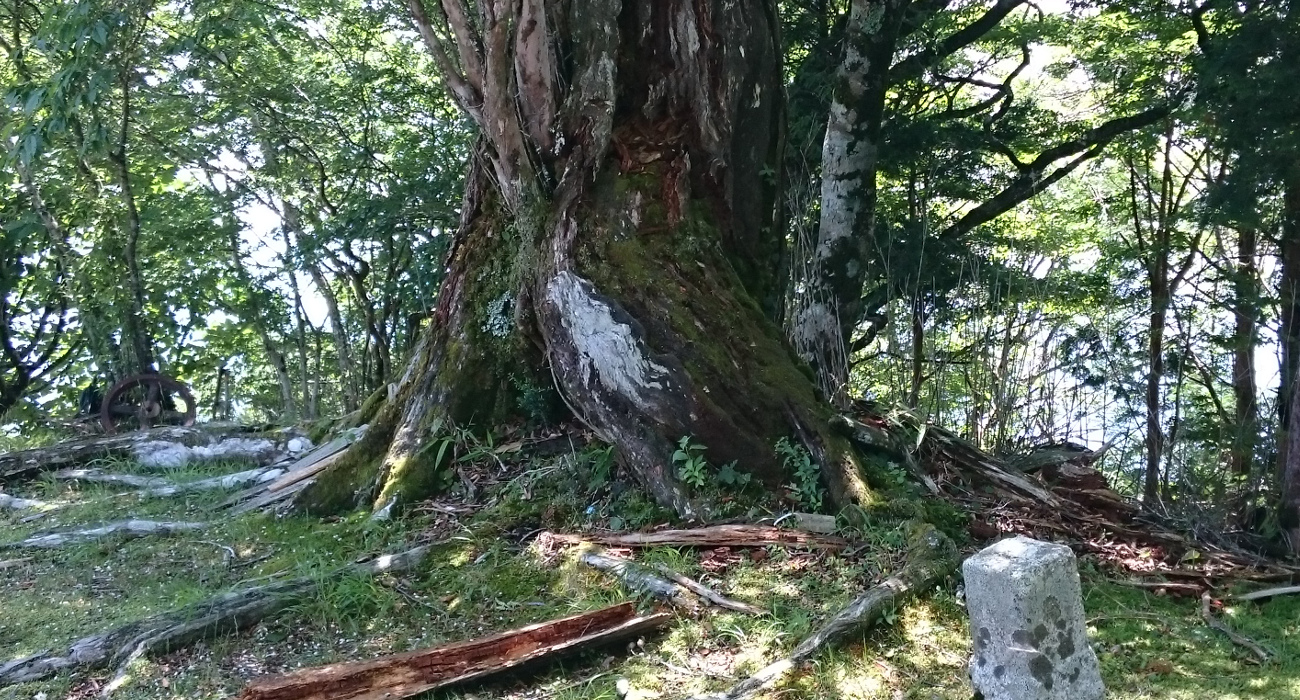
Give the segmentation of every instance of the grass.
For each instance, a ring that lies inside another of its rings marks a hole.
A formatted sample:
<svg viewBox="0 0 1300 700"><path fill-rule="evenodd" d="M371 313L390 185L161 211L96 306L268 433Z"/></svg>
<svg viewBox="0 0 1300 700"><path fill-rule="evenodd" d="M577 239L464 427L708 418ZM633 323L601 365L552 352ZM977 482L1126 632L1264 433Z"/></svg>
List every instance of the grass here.
<svg viewBox="0 0 1300 700"><path fill-rule="evenodd" d="M666 521L667 515L630 488L603 482L593 503L588 458L580 454L545 463L521 462L487 480L477 500L486 507L461 519L434 512L376 525L360 515L330 521L252 514L232 519L211 510L227 493L194 493L175 498L142 500L115 487L39 480L24 484L26 493L64 506L35 523L19 523L18 515L0 514L0 543L18 540L38 530L134 517L212 522L210 529L171 538L103 542L50 551L0 553L0 558L31 558L0 571L0 663L52 647L108 627L281 575L322 577L319 594L243 634L228 636L138 663L117 697L126 699L233 698L251 677L316 664L355 659L457 641L626 600L617 584L527 536L542 528L574 530L605 525L616 516L626 530ZM631 699L670 698L723 687L787 652L823 620L898 564L902 542L898 523L881 518L862 534L871 547L853 558L772 548L747 552L710 552L662 547L637 554L640 562L663 564L772 612L757 618L727 612L677 618L665 633L638 644L591 653L483 685L441 693L439 698L617 698L620 678L629 683ZM1300 596L1225 609L1224 620L1276 653L1276 661L1261 667L1200 620L1197 600L1171 598L1109 583L1084 560L1084 591L1090 633L1112 698L1270 698L1300 700ZM964 611L950 582L892 613L892 622L824 654L791 677L773 697L968 699L965 665L970 651ZM371 579L330 575L338 567L368 554L403 549L418 541L440 541L426 565L409 574ZM112 671L99 670L0 689L0 699L88 697ZM238 469L238 464L174 470L168 477L183 482ZM129 473L136 465L119 461L99 467Z"/></svg>

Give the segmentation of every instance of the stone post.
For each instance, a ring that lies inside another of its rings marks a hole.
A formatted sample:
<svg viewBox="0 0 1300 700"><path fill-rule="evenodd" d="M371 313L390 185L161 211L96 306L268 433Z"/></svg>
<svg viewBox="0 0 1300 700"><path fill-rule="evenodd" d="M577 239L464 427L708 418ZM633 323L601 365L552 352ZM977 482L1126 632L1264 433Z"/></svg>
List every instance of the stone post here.
<svg viewBox="0 0 1300 700"><path fill-rule="evenodd" d="M986 700L1099 700L1106 695L1096 657L1087 640L1076 557L1068 547L1021 537L999 541L966 560L962 566L974 650L969 669L974 690Z"/></svg>

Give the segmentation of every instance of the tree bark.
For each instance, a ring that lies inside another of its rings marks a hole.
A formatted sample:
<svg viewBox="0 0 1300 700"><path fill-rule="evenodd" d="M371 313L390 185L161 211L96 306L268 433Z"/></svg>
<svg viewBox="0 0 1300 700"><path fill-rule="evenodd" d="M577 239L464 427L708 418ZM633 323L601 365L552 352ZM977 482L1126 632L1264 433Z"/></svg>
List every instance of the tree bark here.
<svg viewBox="0 0 1300 700"><path fill-rule="evenodd" d="M1281 323L1280 340L1282 359L1278 391L1279 433L1277 442L1279 446L1278 473L1285 471L1288 461L1289 441L1287 434L1292 424L1291 415L1293 380L1300 365L1300 166L1296 166L1284 180L1283 205L1283 219L1280 244L1281 279L1279 285L1279 303Z"/></svg>
<svg viewBox="0 0 1300 700"><path fill-rule="evenodd" d="M305 492L298 503L317 511L363 502L382 506L423 496L436 487L439 466L422 446L449 423L486 425L519 408L514 385L529 382L551 384L576 417L617 449L620 461L658 501L690 519L706 516L696 498L677 478L670 455L682 436L704 445L715 465L735 460L760 480L777 487L788 476L772 445L802 424L817 440L827 489L838 506L871 498L847 442L830 431L828 409L762 309L779 283L771 255L783 245L773 222L776 194L768 173L780 170L782 83L776 10L769 0L656 0L477 3L477 22L464 0L444 0L437 14L419 0L409 0L413 19L458 103L478 126L482 136L438 305L396 393L349 455Z"/></svg>

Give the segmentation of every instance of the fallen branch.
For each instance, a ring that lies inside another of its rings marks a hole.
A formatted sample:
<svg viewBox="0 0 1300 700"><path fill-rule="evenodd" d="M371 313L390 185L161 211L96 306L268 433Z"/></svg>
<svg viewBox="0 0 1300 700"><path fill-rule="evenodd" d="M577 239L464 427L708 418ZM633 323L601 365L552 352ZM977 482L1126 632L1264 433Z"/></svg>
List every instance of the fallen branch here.
<svg viewBox="0 0 1300 700"><path fill-rule="evenodd" d="M1159 581L1143 581L1119 579L1108 579L1112 584L1148 590L1171 592L1188 595L1199 596L1206 591L1206 586L1198 583L1190 583Z"/></svg>
<svg viewBox="0 0 1300 700"><path fill-rule="evenodd" d="M1270 660L1270 654L1253 641L1231 629L1228 625L1214 616L1211 607L1212 600L1209 591L1205 591L1201 597L1201 615L1208 626L1224 634L1231 642L1248 650L1256 656L1262 664Z"/></svg>
<svg viewBox="0 0 1300 700"><path fill-rule="evenodd" d="M383 657L367 662L345 663L306 669L252 681L240 696L241 700L337 700L381 698L395 700L496 674L527 663L613 642L662 627L670 617L666 612L638 618L631 602L612 607L537 624L484 638L417 651Z"/></svg>
<svg viewBox="0 0 1300 700"><path fill-rule="evenodd" d="M646 567L631 561L608 556L596 551L587 551L580 556L579 562L616 576L628 590L636 594L644 594L693 613L699 610L699 599L695 594L658 574Z"/></svg>
<svg viewBox="0 0 1300 700"><path fill-rule="evenodd" d="M697 696L696 700L739 700L753 697L776 684L790 671L811 659L825 647L842 639L850 633L861 631L875 624L887 612L914 595L917 591L926 589L951 572L956 566L956 548L948 538L930 525L917 525L910 537L911 544L907 562L902 569L858 598L796 647L792 654L769 665L723 693Z"/></svg>
<svg viewBox="0 0 1300 700"><path fill-rule="evenodd" d="M717 525L691 529L666 530L644 533L632 533L620 535L550 533L556 540L569 543L592 542L608 546L627 547L682 546L707 547L761 547L773 545L793 546L817 549L841 549L849 545L848 541L838 537L814 534L796 530L785 530L768 526L746 525Z"/></svg>
<svg viewBox="0 0 1300 700"><path fill-rule="evenodd" d="M340 575L377 575L382 573L407 571L415 567L427 554L431 545L425 545L399 554L382 556L368 562L341 568L334 575L323 577L306 577L228 592L202 602L126 624L73 642L60 656L47 651L0 665L0 686L39 680L68 669L114 666L118 669L114 679L104 688L103 695L109 694L124 682L128 665L138 658L160 651L174 651L198 640L245 629L316 591L323 581L334 580Z"/></svg>
<svg viewBox="0 0 1300 700"><path fill-rule="evenodd" d="M1250 601L1261 600L1277 596L1300 593L1300 586L1282 586L1234 596L1235 599L1241 601Z"/></svg>
<svg viewBox="0 0 1300 700"><path fill-rule="evenodd" d="M13 548L38 548L47 549L93 541L113 536L120 536L130 539L141 537L159 535L168 536L183 532L195 531L207 527L207 523L189 522L166 522L132 519L84 529L55 531L37 534L17 542L0 545L0 549Z"/></svg>
<svg viewBox="0 0 1300 700"><path fill-rule="evenodd" d="M667 578L690 591L706 601L716 606L752 615L762 615L766 612L755 607L726 597L690 578L673 571L662 565L659 565L655 568Z"/></svg>

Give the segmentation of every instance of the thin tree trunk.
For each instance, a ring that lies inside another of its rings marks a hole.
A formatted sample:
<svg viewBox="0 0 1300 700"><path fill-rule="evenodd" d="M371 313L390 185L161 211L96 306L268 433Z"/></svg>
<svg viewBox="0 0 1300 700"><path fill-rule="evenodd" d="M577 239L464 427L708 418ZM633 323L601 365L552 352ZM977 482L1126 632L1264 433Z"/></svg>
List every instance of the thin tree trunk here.
<svg viewBox="0 0 1300 700"><path fill-rule="evenodd" d="M132 356L128 362L129 371L133 373L151 372L157 369L152 342L145 319L145 290L143 276L140 266L138 248L142 230L141 221L131 178L128 150L131 120L131 70L124 67L120 75L121 105L120 129L116 148L110 155L110 160L114 163L127 220L125 241L122 250L123 262L126 268L129 300L127 313L123 321L123 339L130 348Z"/></svg>
<svg viewBox="0 0 1300 700"><path fill-rule="evenodd" d="M1256 268L1257 232L1253 227L1245 227L1238 231L1237 267L1234 281L1233 388L1235 402L1235 424L1230 459L1231 473L1240 478L1248 478L1252 473L1258 426L1254 357L1257 341L1258 310L1260 302L1259 276Z"/></svg>
<svg viewBox="0 0 1300 700"><path fill-rule="evenodd" d="M1279 436L1278 474L1283 474L1289 461L1288 454L1291 442L1286 435L1292 425L1291 414L1293 381L1300 366L1300 167L1294 168L1284 183L1283 204L1283 220L1280 245L1281 279L1279 286L1279 304L1281 321L1280 340L1282 360L1278 390Z"/></svg>
<svg viewBox="0 0 1300 700"><path fill-rule="evenodd" d="M915 409L919 406L921 390L924 380L923 370L925 357L924 352L924 342L925 336L923 303L918 292L913 300L911 318L911 330L912 362L910 388L906 404L910 408Z"/></svg>

